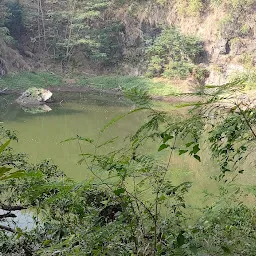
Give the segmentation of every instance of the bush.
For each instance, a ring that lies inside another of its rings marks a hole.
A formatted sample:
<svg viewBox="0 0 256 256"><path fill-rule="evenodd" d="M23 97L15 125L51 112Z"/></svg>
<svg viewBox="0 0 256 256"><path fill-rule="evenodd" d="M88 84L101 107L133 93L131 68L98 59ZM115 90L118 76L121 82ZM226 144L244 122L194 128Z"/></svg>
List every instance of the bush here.
<svg viewBox="0 0 256 256"><path fill-rule="evenodd" d="M255 255L256 246L255 245L255 231L256 233L255 217L256 215L255 210L249 208L243 205L237 205L239 206L223 207L218 207L211 209L203 215L203 216L197 224L194 230L193 237L195 238L197 246L202 247L200 251L206 255L241 255L251 256Z"/></svg>
<svg viewBox="0 0 256 256"><path fill-rule="evenodd" d="M178 78L185 79L191 74L194 65L190 63L182 62L172 62L170 61L166 66L165 64L165 69L163 73L163 76L167 78Z"/></svg>
<svg viewBox="0 0 256 256"><path fill-rule="evenodd" d="M146 50L149 60L148 70L147 74L150 76L158 76L163 75L171 78L176 77L184 79L191 73L192 69L197 57L199 57L203 50L203 48L198 39L194 37L182 35L179 31L173 28L165 28L161 33L156 39L154 43L150 46Z"/></svg>
<svg viewBox="0 0 256 256"><path fill-rule="evenodd" d="M226 1L226 6L228 15L221 21L220 26L220 32L222 37L227 38L244 37L250 35L251 31L251 24L247 22L247 17L249 14L253 14L253 13L255 2L254 0L232 0L230 1Z"/></svg>
<svg viewBox="0 0 256 256"><path fill-rule="evenodd" d="M200 15L202 11L206 6L207 2L206 1L198 0L188 0L184 1L176 1L176 5L180 14L184 16L200 16Z"/></svg>

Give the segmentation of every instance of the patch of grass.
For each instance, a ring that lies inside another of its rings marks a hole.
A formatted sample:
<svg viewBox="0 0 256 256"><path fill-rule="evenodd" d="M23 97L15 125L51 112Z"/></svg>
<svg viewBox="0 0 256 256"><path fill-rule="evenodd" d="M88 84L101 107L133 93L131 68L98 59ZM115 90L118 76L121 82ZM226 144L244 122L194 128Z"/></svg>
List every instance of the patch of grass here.
<svg viewBox="0 0 256 256"><path fill-rule="evenodd" d="M33 72L20 72L22 73L9 74L0 80L0 88L17 89L26 89L32 87L41 87L58 86L62 85L62 77L58 75L50 73L44 72L37 72L39 73Z"/></svg>
<svg viewBox="0 0 256 256"><path fill-rule="evenodd" d="M150 95L160 96L164 96L173 95L179 94L179 92L174 86L169 83L171 82L161 81L157 81L153 79L143 77L121 76L96 76L98 77L82 78L79 80L78 85L83 86L85 85L103 89L114 89L118 88L124 90L129 89L135 87L141 88L147 90Z"/></svg>
<svg viewBox="0 0 256 256"><path fill-rule="evenodd" d="M71 86L89 86L105 90L116 89L125 90L136 87L141 88L147 90L150 95L159 96L177 95L180 92L167 80L160 80L143 77L123 76L97 76L93 77L76 77L75 80L78 81ZM66 85L65 79L61 76L56 74L43 72L20 72L22 73L10 74L1 79L0 80L0 89L6 88L11 89L27 89L31 87L50 87Z"/></svg>

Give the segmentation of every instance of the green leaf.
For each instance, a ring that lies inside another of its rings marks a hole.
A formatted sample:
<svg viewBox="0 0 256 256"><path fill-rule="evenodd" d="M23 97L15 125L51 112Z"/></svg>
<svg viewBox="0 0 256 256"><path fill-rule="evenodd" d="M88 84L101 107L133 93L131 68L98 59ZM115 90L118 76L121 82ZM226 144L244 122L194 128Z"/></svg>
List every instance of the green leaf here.
<svg viewBox="0 0 256 256"><path fill-rule="evenodd" d="M199 106L203 105L205 103L185 103L183 104L184 103L175 105L176 109L177 108L192 107Z"/></svg>
<svg viewBox="0 0 256 256"><path fill-rule="evenodd" d="M174 138L174 136L169 135L165 135L163 138L163 143L165 143L169 140Z"/></svg>
<svg viewBox="0 0 256 256"><path fill-rule="evenodd" d="M21 236L24 235L24 234L21 228L17 227L16 230L17 234L16 239L20 239Z"/></svg>
<svg viewBox="0 0 256 256"><path fill-rule="evenodd" d="M226 246L221 246L222 249L225 253L230 254L231 254L231 250Z"/></svg>
<svg viewBox="0 0 256 256"><path fill-rule="evenodd" d="M201 162L201 160L200 156L196 155L193 155L194 158L200 162Z"/></svg>
<svg viewBox="0 0 256 256"><path fill-rule="evenodd" d="M20 178L24 176L25 172L23 171L16 171L8 175L4 175L3 177L3 174L0 178L0 182L1 181L9 179Z"/></svg>
<svg viewBox="0 0 256 256"><path fill-rule="evenodd" d="M75 136L74 138L70 138L60 142L61 143L72 141L77 140L77 138Z"/></svg>
<svg viewBox="0 0 256 256"><path fill-rule="evenodd" d="M195 245L191 245L189 248L190 250L193 254L197 254L198 252L198 250L196 246Z"/></svg>
<svg viewBox="0 0 256 256"><path fill-rule="evenodd" d="M60 142L62 143L71 141L78 140L85 141L91 143L93 143L94 140L89 138L79 136L78 134L76 137L74 137L67 139L63 141Z"/></svg>
<svg viewBox="0 0 256 256"><path fill-rule="evenodd" d="M159 147L158 151L161 151L169 147L169 145L167 144L163 144Z"/></svg>
<svg viewBox="0 0 256 256"><path fill-rule="evenodd" d="M189 151L187 150L179 150L179 155L181 155Z"/></svg>
<svg viewBox="0 0 256 256"><path fill-rule="evenodd" d="M125 191L125 189L123 188L119 188L114 191L115 195L119 196L120 195L124 193Z"/></svg>
<svg viewBox="0 0 256 256"><path fill-rule="evenodd" d="M193 141L191 142L190 142L186 144L186 147L189 147L196 142Z"/></svg>
<svg viewBox="0 0 256 256"><path fill-rule="evenodd" d="M77 162L80 166L85 160L85 158L83 158L81 159Z"/></svg>
<svg viewBox="0 0 256 256"><path fill-rule="evenodd" d="M196 154L200 151L199 144L196 144L193 148L192 152L194 153L192 154Z"/></svg>
<svg viewBox="0 0 256 256"><path fill-rule="evenodd" d="M179 235L177 237L177 243L178 247L180 247L185 244L185 238L183 234L184 232L185 231L181 231Z"/></svg>
<svg viewBox="0 0 256 256"><path fill-rule="evenodd" d="M77 140L85 141L91 143L95 142L94 141L93 139L84 137L81 137L77 135Z"/></svg>
<svg viewBox="0 0 256 256"><path fill-rule="evenodd" d="M166 200L166 196L165 195L161 195L159 198L159 202L162 202Z"/></svg>
<svg viewBox="0 0 256 256"><path fill-rule="evenodd" d="M0 167L0 177L4 176L5 174L11 170L12 170L12 168L4 167Z"/></svg>
<svg viewBox="0 0 256 256"><path fill-rule="evenodd" d="M8 141L1 145L0 148L0 153L1 153L7 148L11 141L12 140L8 140Z"/></svg>
<svg viewBox="0 0 256 256"><path fill-rule="evenodd" d="M46 246L50 245L52 241L50 240L45 240L43 243L44 246Z"/></svg>
<svg viewBox="0 0 256 256"><path fill-rule="evenodd" d="M115 137L111 139L106 141L98 146L96 147L99 148L109 144L113 143L118 137Z"/></svg>

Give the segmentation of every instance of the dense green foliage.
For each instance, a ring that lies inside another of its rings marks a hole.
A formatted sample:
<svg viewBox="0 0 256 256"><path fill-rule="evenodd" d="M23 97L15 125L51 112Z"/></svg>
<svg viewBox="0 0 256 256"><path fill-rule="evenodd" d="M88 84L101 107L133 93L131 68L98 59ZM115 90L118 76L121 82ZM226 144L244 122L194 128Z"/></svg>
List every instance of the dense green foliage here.
<svg viewBox="0 0 256 256"><path fill-rule="evenodd" d="M59 86L65 83L123 92L134 104L134 110L113 119L102 128L98 138L88 138L85 133L68 139L64 143L76 143L80 151L79 163L92 175L77 183L65 175L50 160L32 165L25 154L15 152L10 146L18 140L16 134L1 127L0 132L0 255L99 255L113 256L182 255L186 256L199 255L255 255L256 234L255 209L245 201L245 194L250 193L250 201L255 202L255 186L243 187L236 184L236 178L249 171L254 171L256 132L255 128L256 118L255 106L248 101L234 96L236 91L244 87L244 79L215 88L210 88L208 95L195 105L187 104L192 110L181 116L155 110L149 97L153 95L167 96L178 93L171 84L149 78L125 76L97 76L75 75L66 78L53 73L35 72L24 72L17 74L10 74L0 80L0 88L27 88L33 86ZM31 51L60 63L63 70L73 69L94 63L99 69L119 65L129 50L135 52L128 61L135 66L142 62L148 76L185 79L191 75L201 86L208 72L199 66L203 53L203 45L199 38L182 34L177 28L163 26L154 20L150 23L139 19L135 9L146 11L176 9L181 16L203 17L205 9L223 6L231 14L220 22L219 29L221 36L229 40L247 36L251 30L244 22L245 16L253 10L254 0L205 0L169 1L165 0L125 1L88 0L36 1L29 0L25 3L11 3L0 0L0 40L4 46L16 46L23 51L21 42L28 42ZM205 144L204 137L219 172L213 178L218 181L219 189L217 196L205 193L205 197L210 197L211 202L200 209L195 209L194 202L188 204L187 197L194 185L189 181L177 183L171 177L173 156L183 155L199 162L203 161L201 152ZM104 142L99 142L108 128L129 115L134 115L142 110L147 116L144 124L131 134L118 147L114 143L116 136ZM32 226L20 227L15 224L17 215L28 216L33 219ZM242 60L250 69L253 65L253 57L241 56ZM252 72L248 83L255 84L255 78ZM5 71L4 61L0 59L0 70ZM101 154L103 148L108 148L108 154ZM86 151L82 151L82 144L86 145ZM154 144L149 150L148 143Z"/></svg>
<svg viewBox="0 0 256 256"><path fill-rule="evenodd" d="M6 22L10 16L10 14L6 5L1 2L0 3L0 39L1 39L6 43L13 44L14 42L13 38L10 36L10 32L6 25ZM2 54L0 52L0 58Z"/></svg>
<svg viewBox="0 0 256 256"><path fill-rule="evenodd" d="M104 62L105 61L116 62L114 55L116 55L117 61L121 56L118 55L118 48L121 47L117 44L118 34L122 28L120 24L112 22L106 22L105 20L103 25L101 14L109 5L108 1L98 0L100 1L65 1L54 5L54 9L53 10L50 4L49 9L49 18L48 22L52 25L46 25L48 29L44 32L44 40L46 45L50 46L52 53L54 50L54 58L68 60L70 59L77 49L79 49L80 55L82 53L90 59ZM98 23L98 25L91 26L92 23ZM57 37L52 37L52 35L60 35Z"/></svg>
<svg viewBox="0 0 256 256"><path fill-rule="evenodd" d="M161 33L147 50L147 53L150 59L148 70L148 75L153 76L157 76L162 75L169 78L186 78L190 74L191 74L194 66L193 64L195 61L196 57L200 56L203 50L202 46L199 41L199 40L193 37L185 36L175 29L165 28Z"/></svg>

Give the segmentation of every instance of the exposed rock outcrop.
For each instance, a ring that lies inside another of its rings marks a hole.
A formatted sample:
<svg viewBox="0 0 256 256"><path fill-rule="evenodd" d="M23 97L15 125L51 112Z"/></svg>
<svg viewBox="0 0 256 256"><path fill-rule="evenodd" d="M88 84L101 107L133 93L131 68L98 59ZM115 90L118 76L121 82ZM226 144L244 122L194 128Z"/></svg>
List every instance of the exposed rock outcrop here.
<svg viewBox="0 0 256 256"><path fill-rule="evenodd" d="M24 106L25 105L38 105L43 104L52 97L52 93L48 90L40 88L39 88L34 87L30 88L23 93L22 94L16 101L18 103Z"/></svg>
<svg viewBox="0 0 256 256"><path fill-rule="evenodd" d="M210 85L222 85L228 83L232 77L232 76L236 76L240 74L242 74L246 72L246 70L242 65L232 64L228 64L226 65L210 65L208 69L209 71L209 77L206 79L205 84Z"/></svg>

